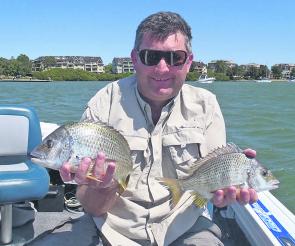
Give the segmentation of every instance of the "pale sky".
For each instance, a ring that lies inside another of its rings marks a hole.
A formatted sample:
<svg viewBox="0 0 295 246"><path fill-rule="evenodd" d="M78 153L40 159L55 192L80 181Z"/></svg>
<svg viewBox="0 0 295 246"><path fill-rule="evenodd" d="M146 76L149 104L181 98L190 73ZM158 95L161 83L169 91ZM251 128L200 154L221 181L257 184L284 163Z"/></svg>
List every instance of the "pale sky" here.
<svg viewBox="0 0 295 246"><path fill-rule="evenodd" d="M202 61L206 63L218 59L231 60L239 64L255 63L271 65L278 63L295 63L295 0L211 0L206 1L194 0L126 0L122 1L76 0L0 0L0 57L10 58L25 54L34 59L40 56L53 55L66 55L99 56L103 59L104 64L110 63L114 57L128 57L133 46L136 28L140 21L150 14L160 11L173 11L182 15L191 26L193 37L193 51L196 61Z"/></svg>

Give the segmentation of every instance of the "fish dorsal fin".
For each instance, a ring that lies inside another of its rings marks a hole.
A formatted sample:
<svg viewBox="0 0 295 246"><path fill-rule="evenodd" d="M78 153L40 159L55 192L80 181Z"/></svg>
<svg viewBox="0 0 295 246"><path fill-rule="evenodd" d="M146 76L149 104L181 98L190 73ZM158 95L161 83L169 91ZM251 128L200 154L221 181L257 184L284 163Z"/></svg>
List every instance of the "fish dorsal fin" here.
<svg viewBox="0 0 295 246"><path fill-rule="evenodd" d="M232 143L227 143L226 146L220 147L211 152L207 155L206 156L199 159L191 165L190 173L192 174L201 166L210 159L215 158L221 155L227 154L238 153L242 152L242 151L236 144Z"/></svg>
<svg viewBox="0 0 295 246"><path fill-rule="evenodd" d="M121 132L113 127L114 126L109 125L106 123L99 120L95 120L86 118L79 121L81 122L78 123L84 123L95 124L103 128L105 128L109 130L107 131L114 132L116 134L121 136L123 141L126 146L128 146L128 150L130 151L130 147L129 144L126 139Z"/></svg>
<svg viewBox="0 0 295 246"><path fill-rule="evenodd" d="M98 125L102 127L105 127L112 131L116 132L120 134L122 134L119 131L112 126L111 126L106 123L99 120L89 119L90 118L87 118L80 120L80 123L90 123Z"/></svg>

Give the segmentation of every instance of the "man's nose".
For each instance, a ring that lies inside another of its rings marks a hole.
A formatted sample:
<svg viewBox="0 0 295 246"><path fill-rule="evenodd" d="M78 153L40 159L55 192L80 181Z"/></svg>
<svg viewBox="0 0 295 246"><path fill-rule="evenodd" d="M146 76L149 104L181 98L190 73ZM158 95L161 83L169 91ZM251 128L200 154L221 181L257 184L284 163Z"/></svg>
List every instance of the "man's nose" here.
<svg viewBox="0 0 295 246"><path fill-rule="evenodd" d="M162 57L158 64L157 63L156 68L162 71L164 70L167 71L165 70L169 71L169 66L164 58Z"/></svg>

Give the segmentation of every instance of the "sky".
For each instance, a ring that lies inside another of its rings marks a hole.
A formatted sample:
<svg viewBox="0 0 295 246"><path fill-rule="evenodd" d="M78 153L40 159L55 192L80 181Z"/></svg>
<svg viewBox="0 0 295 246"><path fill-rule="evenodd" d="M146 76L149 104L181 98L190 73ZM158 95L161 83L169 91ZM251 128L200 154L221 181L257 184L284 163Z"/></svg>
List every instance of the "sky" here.
<svg viewBox="0 0 295 246"><path fill-rule="evenodd" d="M295 63L295 0L159 0L127 0L121 1L83 0L0 0L0 57L9 58L16 57L21 54L26 54L31 60L41 56L100 56L105 65L111 63L114 57L129 57L134 43L135 32L138 25L146 16L159 11L171 11L179 13L191 26L193 38L192 44L193 48L194 60L206 63L216 59L230 60L240 65L251 63L265 64L269 66L279 63Z"/></svg>

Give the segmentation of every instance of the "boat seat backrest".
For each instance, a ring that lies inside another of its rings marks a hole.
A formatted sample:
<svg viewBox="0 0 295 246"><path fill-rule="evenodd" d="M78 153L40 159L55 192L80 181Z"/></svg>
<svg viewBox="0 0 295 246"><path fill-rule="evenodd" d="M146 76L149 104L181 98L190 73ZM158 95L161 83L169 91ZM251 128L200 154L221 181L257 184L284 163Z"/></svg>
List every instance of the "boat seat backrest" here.
<svg viewBox="0 0 295 246"><path fill-rule="evenodd" d="M22 155L26 155L28 152L28 146L29 126L29 120L27 117L19 115L0 115L0 156Z"/></svg>

